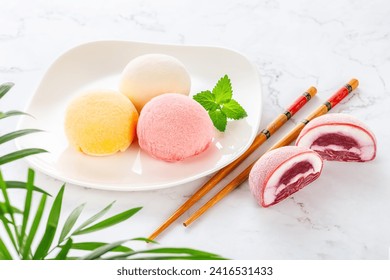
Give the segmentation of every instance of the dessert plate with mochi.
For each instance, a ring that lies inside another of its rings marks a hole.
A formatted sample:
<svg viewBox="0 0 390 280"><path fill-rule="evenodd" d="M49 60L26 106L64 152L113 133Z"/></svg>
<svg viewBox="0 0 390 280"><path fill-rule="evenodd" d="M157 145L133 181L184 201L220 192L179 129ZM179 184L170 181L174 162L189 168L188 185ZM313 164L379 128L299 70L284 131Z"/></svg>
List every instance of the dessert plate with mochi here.
<svg viewBox="0 0 390 280"><path fill-rule="evenodd" d="M44 132L24 136L16 141L18 148L43 148L49 152L25 158L33 168L62 181L85 187L108 190L127 191L152 190L180 185L213 173L235 160L250 146L258 131L262 108L262 96L259 75L255 66L242 55L234 51L218 47L169 45L122 41L97 41L78 46L67 51L54 61L44 76L25 111L33 117L23 116L17 129L36 128ZM217 130L209 112L199 103L193 99L194 95L212 89L218 80L227 74L233 90L234 101L245 109L245 117L228 121L225 132Z"/></svg>

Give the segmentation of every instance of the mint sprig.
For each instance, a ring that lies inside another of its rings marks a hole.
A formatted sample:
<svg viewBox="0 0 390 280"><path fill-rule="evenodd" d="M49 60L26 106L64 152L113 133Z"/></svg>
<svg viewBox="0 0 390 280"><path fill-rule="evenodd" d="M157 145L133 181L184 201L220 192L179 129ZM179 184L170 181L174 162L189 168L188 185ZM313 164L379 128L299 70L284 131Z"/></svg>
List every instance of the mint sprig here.
<svg viewBox="0 0 390 280"><path fill-rule="evenodd" d="M243 118L247 116L247 112L245 110L237 101L233 99L233 92L231 82L227 74L221 77L211 92L210 90L203 91L193 96L193 99L199 103L207 110L210 117L214 125L219 131L224 132L226 129L228 119L238 120Z"/></svg>

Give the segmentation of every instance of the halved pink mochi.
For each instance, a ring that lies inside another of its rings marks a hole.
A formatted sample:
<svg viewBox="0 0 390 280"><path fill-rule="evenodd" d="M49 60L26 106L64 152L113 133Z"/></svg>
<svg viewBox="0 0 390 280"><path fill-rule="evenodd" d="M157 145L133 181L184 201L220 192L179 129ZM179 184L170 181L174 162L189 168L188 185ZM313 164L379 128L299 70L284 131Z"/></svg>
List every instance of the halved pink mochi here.
<svg viewBox="0 0 390 280"><path fill-rule="evenodd" d="M320 176L323 165L323 160L317 153L307 148L292 146L286 146L268 152L261 157L255 164L251 170L249 177L249 183L250 189L259 204L264 207L268 207L277 203L291 195L315 180Z"/></svg>
<svg viewBox="0 0 390 280"><path fill-rule="evenodd" d="M338 113L319 116L307 124L298 137L296 143L297 146L306 147L316 151L326 160L337 161L346 161L363 162L373 160L376 155L376 139L374 135L366 125L356 118L349 115Z"/></svg>

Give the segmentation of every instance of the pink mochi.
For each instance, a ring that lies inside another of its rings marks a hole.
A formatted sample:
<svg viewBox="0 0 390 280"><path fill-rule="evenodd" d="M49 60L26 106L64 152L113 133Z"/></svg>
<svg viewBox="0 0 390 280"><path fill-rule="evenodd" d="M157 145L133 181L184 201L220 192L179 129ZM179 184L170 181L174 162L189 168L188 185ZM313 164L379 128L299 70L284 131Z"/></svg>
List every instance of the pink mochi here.
<svg viewBox="0 0 390 280"><path fill-rule="evenodd" d="M152 98L143 108L140 115L137 126L137 135L140 148L148 153L155 158L169 162L180 161L199 154L206 150L209 146L214 136L214 127L210 118L206 110L197 102L191 98L182 94L168 93Z"/></svg>
<svg viewBox="0 0 390 280"><path fill-rule="evenodd" d="M342 161L363 162L373 160L376 155L376 138L369 128L361 121L349 115L337 113L320 116L314 119L307 124L298 137L296 143L297 146L306 147L314 150L322 156L324 160L337 161Z"/></svg>
<svg viewBox="0 0 390 280"><path fill-rule="evenodd" d="M307 148L292 146L286 146L268 152L261 157L255 164L251 170L249 177L249 185L252 193L259 204L264 207L269 207L283 200L304 187L318 178L322 172L323 162L322 158L315 152Z"/></svg>

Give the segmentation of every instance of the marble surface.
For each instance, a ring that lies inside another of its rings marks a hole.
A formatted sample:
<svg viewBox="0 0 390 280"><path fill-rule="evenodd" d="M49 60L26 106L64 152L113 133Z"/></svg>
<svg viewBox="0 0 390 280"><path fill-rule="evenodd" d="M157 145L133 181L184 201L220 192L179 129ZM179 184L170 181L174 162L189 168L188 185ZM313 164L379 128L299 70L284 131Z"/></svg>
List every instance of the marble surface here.
<svg viewBox="0 0 390 280"><path fill-rule="evenodd" d="M326 162L322 176L313 184L274 207L267 209L260 208L251 196L246 182L189 228L180 225L189 214L185 215L158 239L162 246L185 246L214 252L235 259L389 259L390 235L390 175L388 171L390 158L389 133L386 114L389 107L390 83L390 3L384 0L365 1L361 0L319 1L300 0L192 1L105 1L101 0L73 1L37 1L1 0L2 14L0 18L0 82L12 81L17 85L0 103L0 110L15 109L23 110L50 64L63 52L82 43L98 40L126 40L188 45L209 45L231 48L244 54L254 63L260 72L264 99L261 127L265 125L294 99L297 95L313 84L319 91L316 98L275 135L274 141L283 134L352 77L359 78L360 88L332 111L351 114L363 120L375 133L378 141L378 157L370 163L344 163ZM135 217L111 230L95 234L91 238L102 241L112 241L132 237L147 236L200 186L208 178L203 178L194 182L162 190L138 192L113 192L96 190L67 185L63 206L65 215L82 202L87 202L84 218L113 201L117 201L111 213L137 206L144 207ZM0 167L7 179L25 179L28 166L24 160ZM56 192L63 183L37 172L37 184L52 193ZM10 118L1 122L1 134L16 128L17 118ZM0 155L14 148L14 143L0 146ZM22 204L24 193L14 192L12 198ZM250 160L264 152L271 143L267 143ZM141 249L146 245L137 244Z"/></svg>

